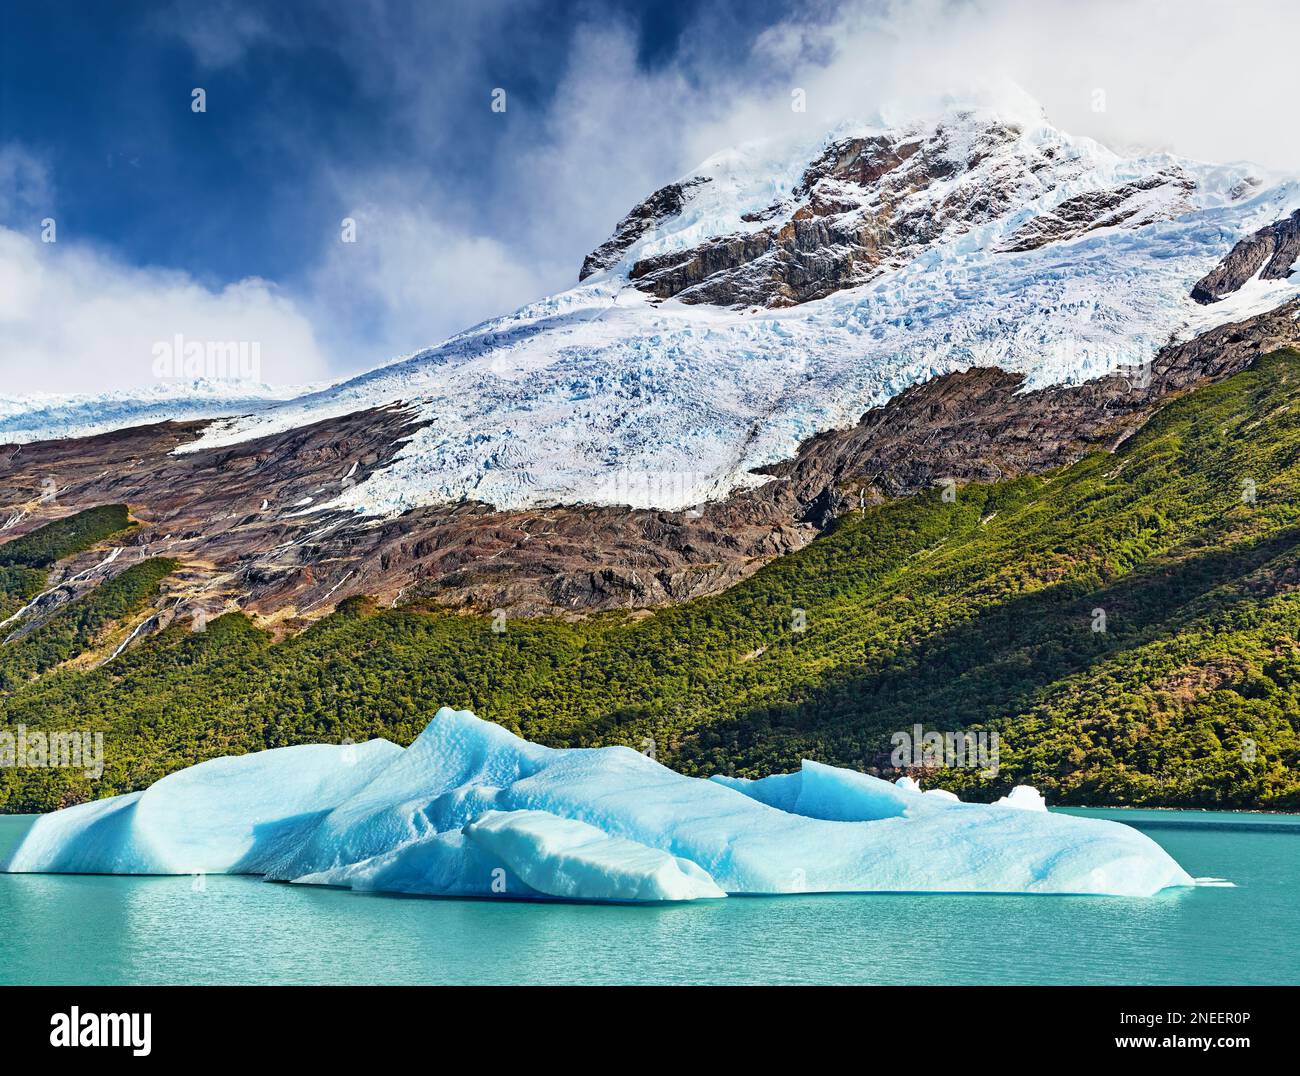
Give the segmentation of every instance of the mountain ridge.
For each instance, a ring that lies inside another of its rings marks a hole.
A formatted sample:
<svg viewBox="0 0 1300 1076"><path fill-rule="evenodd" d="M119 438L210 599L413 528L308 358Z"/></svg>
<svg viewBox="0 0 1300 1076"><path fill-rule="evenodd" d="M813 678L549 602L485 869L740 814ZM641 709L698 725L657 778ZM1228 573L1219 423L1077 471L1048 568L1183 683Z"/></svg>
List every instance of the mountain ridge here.
<svg viewBox="0 0 1300 1076"><path fill-rule="evenodd" d="M1148 361L1167 341L1267 310L1300 293L1296 280L1257 281L1236 293L1236 308L1200 307L1187 293L1236 242L1300 208L1300 184L1245 165L1212 166L1163 155L1127 159L1039 122L1006 119L995 111L956 109L933 121L892 130L850 123L828 134L724 152L643 203L645 228L618 245L618 259L574 288L468 330L441 344L298 399L243 408L252 413L212 423L187 451L223 446L401 401L419 410L424 425L389 465L350 487L330 505L365 516L392 517L414 508L476 499L504 511L572 503L680 510L755 484L754 470L791 458L807 435L847 426L909 385L970 366L995 366L1026 375L1031 387L1085 380ZM768 235L740 266L723 266L696 285L718 290L721 306L645 293L659 276L636 268L750 242L778 225L794 245ZM795 288L812 265L825 267L834 290L791 306L732 308L748 289ZM0 440L32 441L43 431L0 416ZM1025 229L1037 229L1041 242L1025 243ZM780 219L758 219L777 204ZM893 149L917 145L905 159Z"/></svg>

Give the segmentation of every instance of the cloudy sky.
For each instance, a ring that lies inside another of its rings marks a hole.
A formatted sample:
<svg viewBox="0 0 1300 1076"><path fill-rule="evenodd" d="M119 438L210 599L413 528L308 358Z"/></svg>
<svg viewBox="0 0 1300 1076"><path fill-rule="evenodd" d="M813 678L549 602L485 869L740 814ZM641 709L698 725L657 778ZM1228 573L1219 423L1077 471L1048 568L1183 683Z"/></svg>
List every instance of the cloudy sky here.
<svg viewBox="0 0 1300 1076"><path fill-rule="evenodd" d="M1300 127L1292 66L1277 60L1277 43L1300 40L1300 6L1289 0L1246 2L923 0L914 3L753 0L470 0L442 3L390 0L187 0L183 2L7 0L0 12L0 395L136 388L152 382L152 345L166 339L258 341L266 381L293 384L343 376L431 344L470 324L574 283L583 256L643 196L725 145L802 126L930 111L946 100L998 98L1014 83L1038 99L1058 126L1123 148L1165 149L1210 160L1252 160L1268 168L1300 171ZM807 92L806 113L789 109L795 86ZM345 216L357 222L356 243L340 241ZM206 92L206 112L191 108L195 87ZM491 108L497 88L505 90L505 112Z"/></svg>

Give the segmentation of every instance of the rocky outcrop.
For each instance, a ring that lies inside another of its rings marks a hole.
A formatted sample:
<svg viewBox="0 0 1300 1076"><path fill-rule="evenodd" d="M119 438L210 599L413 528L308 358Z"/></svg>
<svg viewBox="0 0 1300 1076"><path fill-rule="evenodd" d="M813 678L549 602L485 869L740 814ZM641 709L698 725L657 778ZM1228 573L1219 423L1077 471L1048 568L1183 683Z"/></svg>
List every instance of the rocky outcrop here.
<svg viewBox="0 0 1300 1076"><path fill-rule="evenodd" d="M1015 232L999 249L1008 253L1033 250L1051 243L1073 239L1096 229L1121 226L1140 227L1175 214L1181 209L1179 195L1191 193L1195 184L1187 177L1175 171L1150 176L1110 190L1085 192L1064 200L1051 211L1035 217Z"/></svg>
<svg viewBox="0 0 1300 1076"><path fill-rule="evenodd" d="M902 265L938 240L951 238L1004 216L1078 178L1080 164L1056 146L1020 143L1021 128L960 113L933 129L840 139L827 147L806 169L787 197L739 219L759 228L732 230L685 249L648 254L632 263L627 274L632 285L659 298L726 306L789 307L867 283L883 271ZM1050 211L1028 220L996 249L1009 253L1029 250L1105 227L1138 227L1183 212L1195 183L1173 167L1109 190L1087 191L1064 199ZM672 188L664 188L626 218L613 238L587 259L582 274L614 264L648 228L646 221L661 219L658 203L675 204Z"/></svg>
<svg viewBox="0 0 1300 1076"><path fill-rule="evenodd" d="M962 147L964 157L954 158L952 132L941 126L927 139L877 136L842 140L831 145L808 167L789 198L757 216L780 219L757 231L717 237L693 248L638 260L630 269L629 278L636 287L662 298L676 297L686 302L728 305L792 306L867 282L886 263L930 241L957 218L973 224L984 214L1007 205L993 194L977 206L960 191L947 195L932 212L911 211L899 205L910 195L978 165L987 153L1018 136L1017 129L995 125L982 131L975 147Z"/></svg>
<svg viewBox="0 0 1300 1076"><path fill-rule="evenodd" d="M656 191L636 207L619 222L612 237L585 257L579 276L580 281L617 263L628 248L645 234L659 224L680 214L694 189L700 185L710 181L706 178L694 178L682 182L669 184Z"/></svg>
<svg viewBox="0 0 1300 1076"><path fill-rule="evenodd" d="M1234 293L1257 274L1264 280L1284 279L1290 275L1300 254L1300 209L1290 216L1274 223L1238 242L1218 266L1194 285L1190 297L1204 305L1216 302Z"/></svg>

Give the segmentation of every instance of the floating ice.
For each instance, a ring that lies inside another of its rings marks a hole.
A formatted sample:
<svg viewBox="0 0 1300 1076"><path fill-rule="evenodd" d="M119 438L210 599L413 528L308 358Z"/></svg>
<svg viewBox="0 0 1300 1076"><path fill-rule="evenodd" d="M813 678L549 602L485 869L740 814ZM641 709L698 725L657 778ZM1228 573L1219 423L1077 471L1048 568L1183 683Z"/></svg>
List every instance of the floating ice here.
<svg viewBox="0 0 1300 1076"><path fill-rule="evenodd" d="M82 804L40 817L4 865L11 872L135 874L263 873L263 861L282 847L291 849L312 832L322 816L366 785L404 753L401 748L381 739L356 746L309 745L276 749L243 756L222 757L168 775L143 791Z"/></svg>
<svg viewBox="0 0 1300 1076"><path fill-rule="evenodd" d="M489 812L467 826L463 834L481 849L503 860L532 888L551 895L594 900L679 900L727 896L703 870L692 862L622 837L611 837L597 827L537 810Z"/></svg>
<svg viewBox="0 0 1300 1076"><path fill-rule="evenodd" d="M995 801L995 805L1003 805L1020 809L1038 811L1047 811L1045 800L1037 790L1029 786L1017 786L1007 795Z"/></svg>
<svg viewBox="0 0 1300 1076"><path fill-rule="evenodd" d="M1077 893L1143 896L1194 881L1150 838L1120 823L1047 813L1033 789L1017 789L1000 805L979 805L806 760L799 772L757 780L687 778L628 748L552 749L528 742L467 712L443 708L408 750L379 739L355 746L303 746L212 760L168 776L145 791L68 808L40 818L4 863L5 871L140 874L251 873L278 880L427 895L618 901L663 901L762 893L883 891Z"/></svg>

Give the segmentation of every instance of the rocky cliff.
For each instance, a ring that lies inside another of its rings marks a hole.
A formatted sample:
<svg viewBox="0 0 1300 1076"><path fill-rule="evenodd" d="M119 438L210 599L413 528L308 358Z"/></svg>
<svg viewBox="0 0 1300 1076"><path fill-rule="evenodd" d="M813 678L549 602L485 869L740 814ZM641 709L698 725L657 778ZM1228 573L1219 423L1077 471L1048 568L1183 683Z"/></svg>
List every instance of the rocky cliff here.
<svg viewBox="0 0 1300 1076"><path fill-rule="evenodd" d="M1198 302L1207 305L1219 301L1236 292L1257 275L1260 280L1282 280L1291 276L1300 257L1300 209L1290 216L1269 225L1237 243L1221 262L1192 288L1191 296Z"/></svg>

